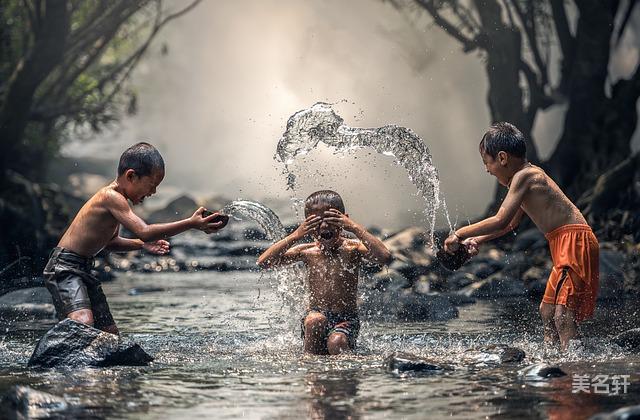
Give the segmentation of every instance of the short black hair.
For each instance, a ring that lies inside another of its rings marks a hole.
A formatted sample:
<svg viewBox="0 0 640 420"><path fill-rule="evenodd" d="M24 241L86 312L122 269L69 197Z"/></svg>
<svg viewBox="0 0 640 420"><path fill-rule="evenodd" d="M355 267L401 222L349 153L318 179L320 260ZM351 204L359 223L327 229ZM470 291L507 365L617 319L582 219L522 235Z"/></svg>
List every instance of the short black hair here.
<svg viewBox="0 0 640 420"><path fill-rule="evenodd" d="M318 204L324 204L332 208L336 209L342 213L345 213L345 209L343 201L340 195L336 192L329 190L322 190L312 193L305 201L305 216L308 216L309 211L312 206Z"/></svg>
<svg viewBox="0 0 640 420"><path fill-rule="evenodd" d="M120 158L118 168L118 176L122 175L129 169L133 169L139 177L147 176L151 175L154 171L159 170L165 171L164 161L158 150L150 144L145 142L139 142L124 151Z"/></svg>
<svg viewBox="0 0 640 420"><path fill-rule="evenodd" d="M491 126L487 132L483 136L479 146L480 151L484 152L495 159L499 151L503 151L518 158L526 158L526 145L524 137L521 131L517 129L514 125L507 122L497 122Z"/></svg>

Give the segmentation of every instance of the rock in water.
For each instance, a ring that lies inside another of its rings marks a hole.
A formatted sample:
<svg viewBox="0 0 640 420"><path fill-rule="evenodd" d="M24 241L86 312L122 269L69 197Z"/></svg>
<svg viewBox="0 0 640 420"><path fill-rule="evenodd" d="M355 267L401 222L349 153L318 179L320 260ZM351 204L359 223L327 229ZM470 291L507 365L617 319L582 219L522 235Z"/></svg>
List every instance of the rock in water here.
<svg viewBox="0 0 640 420"><path fill-rule="evenodd" d="M479 364L480 363L490 364L509 363L516 363L522 361L525 357L525 352L521 349L503 344L493 344L467 350L463 355L463 359L468 362Z"/></svg>
<svg viewBox="0 0 640 420"><path fill-rule="evenodd" d="M604 413L598 414L590 418L590 420L631 420L640 419L640 404L635 406L623 407L614 411L610 413Z"/></svg>
<svg viewBox="0 0 640 420"><path fill-rule="evenodd" d="M411 354L395 352L385 358L384 364L387 371L394 374L403 373L435 373L447 370L453 370L448 366L438 365L426 360Z"/></svg>
<svg viewBox="0 0 640 420"><path fill-rule="evenodd" d="M471 258L467 248L465 245L461 245L455 253L451 254L445 251L444 248L440 249L435 256L442 266L449 270L454 271L460 268L465 262Z"/></svg>
<svg viewBox="0 0 640 420"><path fill-rule="evenodd" d="M565 376L567 375L561 368L557 366L553 366L545 364L534 364L524 369L519 372L519 376L523 377L525 380L534 381L540 381L545 379Z"/></svg>
<svg viewBox="0 0 640 420"><path fill-rule="evenodd" d="M63 418L62 414L70 408L67 402L61 397L38 391L26 386L15 386L0 400L0 418L7 419L49 418L59 416Z"/></svg>
<svg viewBox="0 0 640 420"><path fill-rule="evenodd" d="M640 350L640 328L636 328L621 333L614 337L612 341L619 346L629 350L633 350L637 351Z"/></svg>
<svg viewBox="0 0 640 420"><path fill-rule="evenodd" d="M55 367L106 366L120 365L137 366L148 365L153 359L137 344L112 334L104 332L87 325L69 319L65 319L54 326L40 339L28 363L29 366L47 368Z"/></svg>

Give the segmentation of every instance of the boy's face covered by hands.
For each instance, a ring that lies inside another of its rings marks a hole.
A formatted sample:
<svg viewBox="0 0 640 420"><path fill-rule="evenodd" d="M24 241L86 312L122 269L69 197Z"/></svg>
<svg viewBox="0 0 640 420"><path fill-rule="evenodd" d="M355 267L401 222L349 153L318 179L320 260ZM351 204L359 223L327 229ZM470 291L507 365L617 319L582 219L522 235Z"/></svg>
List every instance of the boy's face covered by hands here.
<svg viewBox="0 0 640 420"><path fill-rule="evenodd" d="M342 229L346 228L345 223L342 222L342 218L347 218L347 216L325 204L315 204L307 208L305 214L308 216L315 216L317 221L315 228L310 232L314 240L315 240L328 247L339 242Z"/></svg>

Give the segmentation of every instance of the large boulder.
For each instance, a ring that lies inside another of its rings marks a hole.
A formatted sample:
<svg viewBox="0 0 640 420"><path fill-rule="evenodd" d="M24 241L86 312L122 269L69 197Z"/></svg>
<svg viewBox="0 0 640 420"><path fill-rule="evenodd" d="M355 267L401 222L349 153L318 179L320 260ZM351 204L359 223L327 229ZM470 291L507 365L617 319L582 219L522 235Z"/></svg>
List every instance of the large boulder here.
<svg viewBox="0 0 640 420"><path fill-rule="evenodd" d="M97 329L70 319L65 319L54 326L40 339L28 363L32 367L48 368L55 367L109 366L118 365L139 366L148 365L153 359L139 345L115 335Z"/></svg>
<svg viewBox="0 0 640 420"><path fill-rule="evenodd" d="M68 418L65 414L69 414L70 405L63 398L43 392L35 390L27 386L13 386L2 398L0 402L0 418L10 420L44 418Z"/></svg>
<svg viewBox="0 0 640 420"><path fill-rule="evenodd" d="M419 373L426 374L436 373L440 373L453 369L449 366L439 364L408 353L396 352L386 357L384 361L384 364L386 371L394 374Z"/></svg>

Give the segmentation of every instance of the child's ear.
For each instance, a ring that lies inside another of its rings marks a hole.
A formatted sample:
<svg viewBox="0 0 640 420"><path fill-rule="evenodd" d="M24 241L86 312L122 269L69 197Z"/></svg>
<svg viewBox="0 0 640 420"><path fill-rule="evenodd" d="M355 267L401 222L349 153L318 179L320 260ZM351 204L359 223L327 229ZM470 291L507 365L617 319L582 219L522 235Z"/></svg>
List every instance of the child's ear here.
<svg viewBox="0 0 640 420"><path fill-rule="evenodd" d="M501 165L506 166L508 159L508 155L507 153L503 151L499 151L496 158Z"/></svg>
<svg viewBox="0 0 640 420"><path fill-rule="evenodd" d="M137 176L137 175L133 169L127 169L125 172L125 179L126 179L130 182L132 182Z"/></svg>

